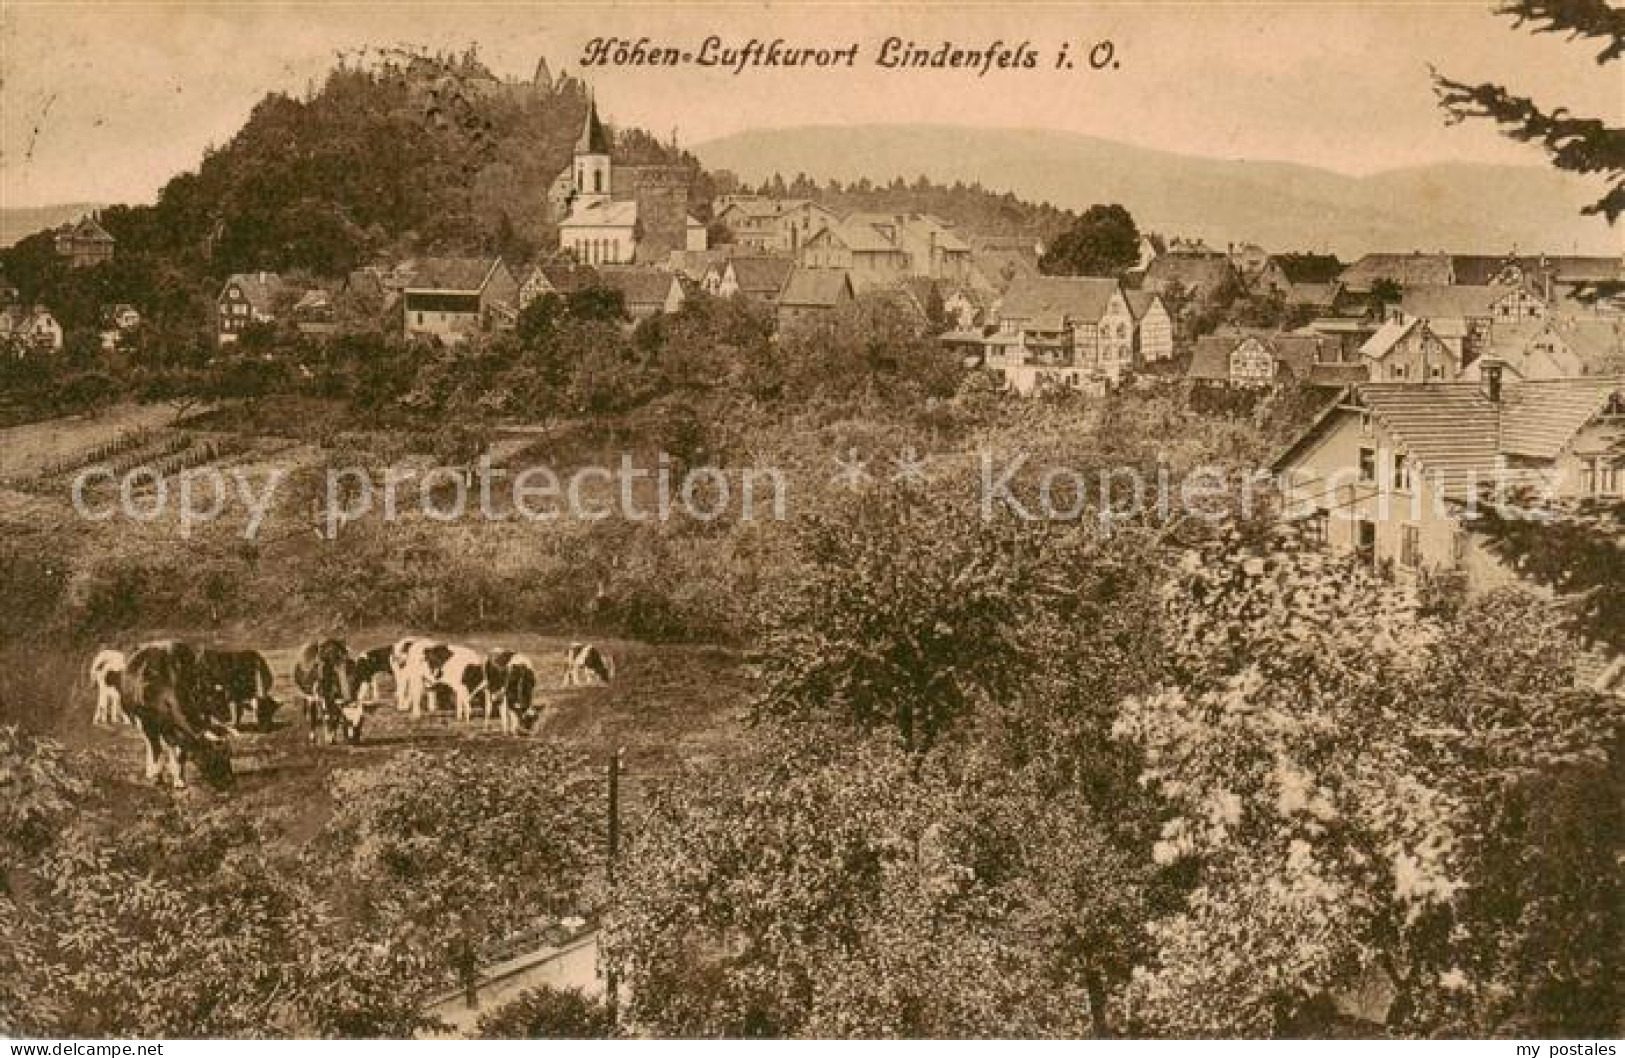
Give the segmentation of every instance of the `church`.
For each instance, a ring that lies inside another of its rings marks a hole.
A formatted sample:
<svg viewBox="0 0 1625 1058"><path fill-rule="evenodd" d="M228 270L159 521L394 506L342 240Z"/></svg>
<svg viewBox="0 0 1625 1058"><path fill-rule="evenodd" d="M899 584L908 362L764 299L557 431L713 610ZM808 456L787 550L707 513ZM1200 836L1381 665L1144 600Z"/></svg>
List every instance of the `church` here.
<svg viewBox="0 0 1625 1058"><path fill-rule="evenodd" d="M703 250L708 247L705 226L688 214L689 171L682 166L644 166L615 168L612 164L610 138L597 113L595 101L590 103L584 126L575 148L572 166L559 177L569 182L565 202L567 214L559 224L560 245L585 264L664 263L674 250Z"/></svg>

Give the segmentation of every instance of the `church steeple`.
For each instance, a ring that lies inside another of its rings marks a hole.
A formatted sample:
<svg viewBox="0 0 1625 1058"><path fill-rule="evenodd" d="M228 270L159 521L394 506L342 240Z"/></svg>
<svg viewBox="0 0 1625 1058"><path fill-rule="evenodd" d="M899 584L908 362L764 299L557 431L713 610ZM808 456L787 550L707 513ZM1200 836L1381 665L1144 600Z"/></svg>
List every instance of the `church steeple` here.
<svg viewBox="0 0 1625 1058"><path fill-rule="evenodd" d="M589 95L589 107L582 131L576 145L574 153L578 156L607 155L611 152L608 134L597 113L595 100Z"/></svg>

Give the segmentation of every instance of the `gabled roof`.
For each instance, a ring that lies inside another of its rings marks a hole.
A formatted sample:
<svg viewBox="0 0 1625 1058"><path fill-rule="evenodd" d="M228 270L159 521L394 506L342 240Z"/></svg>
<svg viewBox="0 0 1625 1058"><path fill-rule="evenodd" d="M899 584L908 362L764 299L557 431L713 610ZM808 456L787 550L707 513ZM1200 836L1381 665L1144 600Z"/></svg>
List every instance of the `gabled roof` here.
<svg viewBox="0 0 1625 1058"><path fill-rule="evenodd" d="M1542 459L1554 459L1583 426L1603 410L1613 395L1625 386L1625 380L1585 378L1554 380L1507 385L1504 389L1504 410L1501 435L1501 450L1510 454Z"/></svg>
<svg viewBox="0 0 1625 1058"><path fill-rule="evenodd" d="M1387 356L1399 342L1414 331L1427 329L1427 324L1418 317L1385 322L1361 347L1360 353L1364 358L1379 359Z"/></svg>
<svg viewBox="0 0 1625 1058"><path fill-rule="evenodd" d="M676 275L650 267L620 265L599 267L601 283L621 292L626 305L629 309L636 306L663 305L671 294L672 286L678 283Z"/></svg>
<svg viewBox="0 0 1625 1058"><path fill-rule="evenodd" d="M1479 383L1364 383L1347 389L1337 406L1362 406L1389 432L1421 472L1450 498L1461 499L1504 474L1502 458L1506 454L1547 461L1555 458L1616 394L1625 393L1625 376L1604 378L1507 382L1503 387L1501 403L1495 403ZM1334 407L1320 417L1277 456L1272 465L1278 470L1329 422Z"/></svg>
<svg viewBox="0 0 1625 1058"><path fill-rule="evenodd" d="M776 295L782 290L787 279L795 267L795 262L790 258L767 256L741 256L732 258L725 267L731 268L740 290L745 293L756 295Z"/></svg>
<svg viewBox="0 0 1625 1058"><path fill-rule="evenodd" d="M1241 330L1232 330L1203 336L1197 340L1187 375L1193 378L1222 380L1230 378L1230 359L1235 350L1245 342L1257 340L1277 364L1277 373L1301 381L1313 381L1320 365L1331 360L1339 347L1334 340L1312 335ZM1357 381L1365 378L1367 370L1362 363L1358 368Z"/></svg>
<svg viewBox="0 0 1625 1058"><path fill-rule="evenodd" d="M1296 306L1300 305L1320 309L1332 308L1343 288L1341 282L1334 280L1327 282L1318 283L1306 282L1291 282L1286 293L1286 304Z"/></svg>
<svg viewBox="0 0 1625 1058"><path fill-rule="evenodd" d="M272 313L274 300L285 289L286 285L278 273L273 272L235 273L228 278L222 290L222 297L225 289L235 285L242 291L244 298L254 310L267 315Z"/></svg>
<svg viewBox="0 0 1625 1058"><path fill-rule="evenodd" d="M1447 285L1419 284L1402 288L1400 307L1405 314L1426 319L1443 318L1483 318L1493 315L1493 305L1513 291L1505 286L1479 285Z"/></svg>
<svg viewBox="0 0 1625 1058"><path fill-rule="evenodd" d="M112 243L117 240L105 229L93 215L87 214L72 224L63 226L58 233L78 241L89 241L107 243Z"/></svg>
<svg viewBox="0 0 1625 1058"><path fill-rule="evenodd" d="M1104 316L1112 296L1121 290L1119 280L1107 278L1060 276L1034 276L1015 279L1007 292L1000 311L1002 318L1024 320L1053 316L1071 322L1096 322Z"/></svg>
<svg viewBox="0 0 1625 1058"><path fill-rule="evenodd" d="M1550 276L1557 281L1604 281L1625 278L1625 260L1620 257L1607 257L1564 255L1454 255L1452 259L1456 282L1474 284L1488 284L1508 267L1515 265L1530 277Z"/></svg>
<svg viewBox="0 0 1625 1058"><path fill-rule="evenodd" d="M1136 321L1143 320L1154 303L1160 303L1160 297L1153 293L1141 290L1127 290L1125 296L1131 313Z"/></svg>
<svg viewBox="0 0 1625 1058"><path fill-rule="evenodd" d="M817 239L828 239L856 253L899 252L895 244L870 222L851 217L830 226L808 240L809 244Z"/></svg>
<svg viewBox="0 0 1625 1058"><path fill-rule="evenodd" d="M779 299L779 305L794 307L824 308L833 307L852 296L853 290L849 274L845 269L798 267L791 272Z"/></svg>
<svg viewBox="0 0 1625 1058"><path fill-rule="evenodd" d="M1377 280L1386 279L1396 282L1403 288L1419 285L1449 285L1456 282L1452 258L1448 254L1396 253L1376 253L1365 255L1343 271L1341 279L1346 289L1358 293L1368 293Z"/></svg>
<svg viewBox="0 0 1625 1058"><path fill-rule="evenodd" d="M441 257L421 259L415 273L406 286L407 291L477 292L482 290L501 263L501 258L467 257Z"/></svg>
<svg viewBox="0 0 1625 1058"><path fill-rule="evenodd" d="M1154 259L1146 269L1144 284L1148 287L1162 287L1174 281L1191 291L1208 292L1221 287L1236 277L1235 269L1230 259L1221 254L1181 253L1168 253Z"/></svg>

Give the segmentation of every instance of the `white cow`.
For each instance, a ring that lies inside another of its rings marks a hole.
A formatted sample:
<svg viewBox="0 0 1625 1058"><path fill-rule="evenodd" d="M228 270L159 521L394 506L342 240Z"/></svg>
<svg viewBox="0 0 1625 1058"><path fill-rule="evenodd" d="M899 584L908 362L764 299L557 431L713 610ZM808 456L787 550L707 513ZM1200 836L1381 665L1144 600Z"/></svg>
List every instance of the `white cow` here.
<svg viewBox="0 0 1625 1058"><path fill-rule="evenodd" d="M592 644L570 643L566 656L567 666L562 686L566 687L577 686L602 686L612 682L615 674L615 665L612 657Z"/></svg>
<svg viewBox="0 0 1625 1058"><path fill-rule="evenodd" d="M121 679L127 664L126 655L121 651L110 649L102 649L94 656L90 669L90 678L96 693L96 701L93 719L93 724L110 726L123 722L135 725L136 719L124 710L122 702Z"/></svg>

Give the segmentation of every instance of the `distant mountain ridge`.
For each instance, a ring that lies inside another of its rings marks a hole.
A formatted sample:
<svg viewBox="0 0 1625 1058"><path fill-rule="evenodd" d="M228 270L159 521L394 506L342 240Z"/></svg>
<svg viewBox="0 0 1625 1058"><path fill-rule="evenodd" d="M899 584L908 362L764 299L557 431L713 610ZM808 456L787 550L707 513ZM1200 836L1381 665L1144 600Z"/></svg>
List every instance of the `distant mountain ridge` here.
<svg viewBox="0 0 1625 1058"><path fill-rule="evenodd" d="M67 203L67 204L17 208L0 207L0 248L8 247L31 234L57 227L64 223L77 220L85 214L94 212L103 207L98 203Z"/></svg>
<svg viewBox="0 0 1625 1058"><path fill-rule="evenodd" d="M1130 209L1143 230L1201 238L1216 246L1251 240L1273 250L1330 250L1347 259L1375 251L1527 252L1621 254L1623 237L1598 218L1580 216L1580 210L1602 192L1595 183L1548 168L1449 163L1356 177L1294 163L1211 159L1134 146L1080 134L1038 129L989 129L923 125L801 126L749 131L698 144L692 150L709 169L728 169L753 184L780 172L787 181L800 171L815 180L912 180L922 174L936 182L966 181L1077 211L1095 202L1118 202Z"/></svg>

